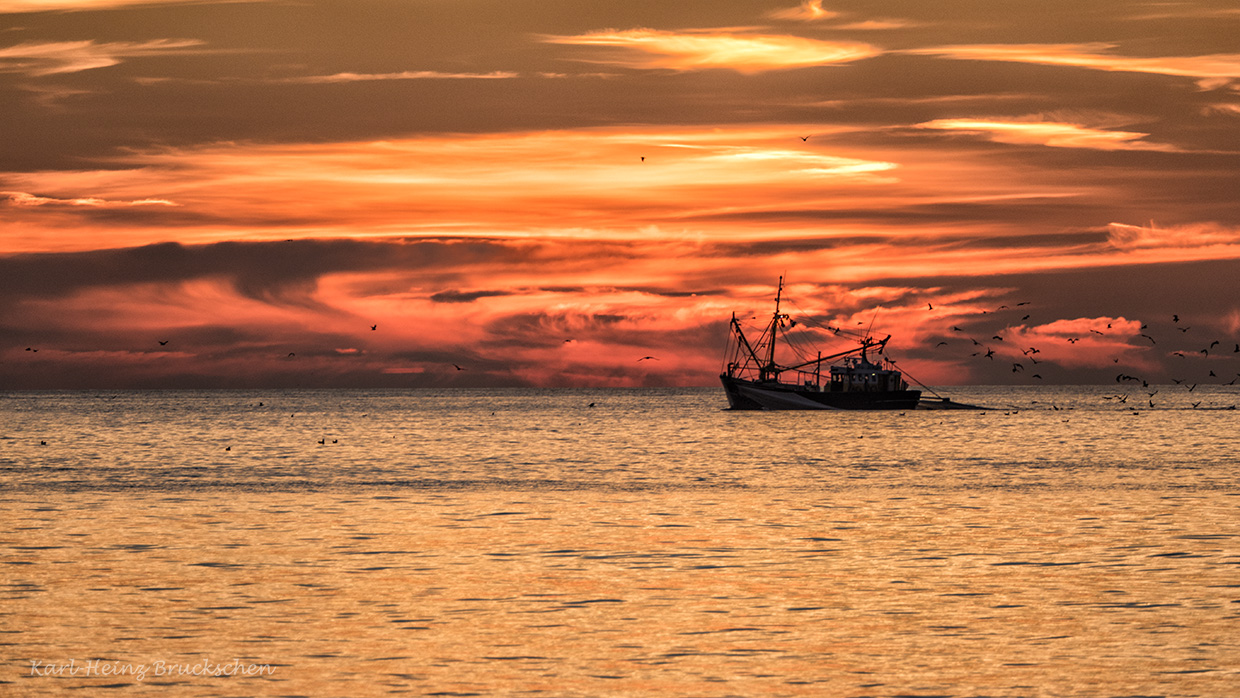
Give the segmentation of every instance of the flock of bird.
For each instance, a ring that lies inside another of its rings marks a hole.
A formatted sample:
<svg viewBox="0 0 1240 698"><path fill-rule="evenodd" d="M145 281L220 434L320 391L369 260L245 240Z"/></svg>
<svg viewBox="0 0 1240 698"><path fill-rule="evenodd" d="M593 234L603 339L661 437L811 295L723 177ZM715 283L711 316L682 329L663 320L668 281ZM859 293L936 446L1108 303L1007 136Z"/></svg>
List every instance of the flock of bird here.
<svg viewBox="0 0 1240 698"><path fill-rule="evenodd" d="M973 349L970 358L994 361L1005 353L1012 359L1012 351L997 352L990 342L1007 342L1001 330L991 335L990 340L982 341L967 334L963 327L952 326L950 331L964 334ZM1039 348L1031 346L1026 348L1017 348L1023 359L1011 361L1011 373L1027 375L1031 379L1043 380L1043 376L1034 367L1044 362L1037 357L1043 352ZM1204 360L1224 352L1232 358L1240 358L1240 343L1234 343L1234 348L1228 353L1224 348L1221 353L1215 349L1226 346L1221 340L1215 339L1199 350L1178 349L1165 352L1167 356L1185 359L1196 356ZM1240 382L1240 371L1225 382L1213 368L1200 367L1196 369L1201 374L1195 382L1189 378L1171 378L1173 384L1184 387L1190 394L1201 384L1208 381L1223 385L1233 386ZM1147 393L1145 401L1151 408L1156 406L1154 399L1160 390L1149 391L1150 384L1147 379L1121 371L1115 378L1116 383L1123 385L1140 384ZM1142 347L1147 351L1152 350L1160 344L1146 323L1142 323L1137 336L1149 342L1148 347ZM1179 314L1172 314L1170 328L1162 328L1179 332L1187 340L1192 327L1182 323ZM1132 393L1105 396L1104 399L1126 404ZM1062 339L1068 344L1074 345L1088 338L1083 336L1069 336ZM1088 333L1105 337L1109 336L1108 332L1090 327ZM1002 305L989 313L1014 310L1008 306ZM939 341L934 348L951 346L951 342ZM1195 369L1187 362L1183 368L1185 374ZM1111 356L1112 362L1118 365L1121 361L1120 356ZM1031 316L1025 313L1020 322L1028 321ZM933 303L927 303L927 311L934 311ZM1107 323L1106 330L1113 330L1113 323ZM1030 305L1026 302L1017 303L1016 307ZM1195 408L1202 402L1191 403Z"/></svg>

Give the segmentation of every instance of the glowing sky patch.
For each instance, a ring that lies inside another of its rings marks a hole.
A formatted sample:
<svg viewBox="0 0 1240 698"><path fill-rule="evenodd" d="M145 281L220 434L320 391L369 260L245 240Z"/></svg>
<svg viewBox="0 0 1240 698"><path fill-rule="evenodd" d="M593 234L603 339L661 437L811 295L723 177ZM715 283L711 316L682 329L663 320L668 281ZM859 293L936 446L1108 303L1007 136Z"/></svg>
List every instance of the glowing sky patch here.
<svg viewBox="0 0 1240 698"><path fill-rule="evenodd" d="M1033 346L1044 383L1112 383L1117 372L1222 383L1240 372L1240 358L1217 350L1240 345L1240 230L1236 10L1213 1L1134 6L1099 0L1046 4L797 2L634 3L388 2L146 2L142 0L19 0L0 5L0 335L0 383L7 387L714 385L730 313L764 316L781 275L798 309L831 323L868 323L895 336L890 350L915 377L937 382L1030 383Z"/></svg>
<svg viewBox="0 0 1240 698"><path fill-rule="evenodd" d="M94 41L38 42L26 43L0 48L0 72L22 73L32 77L41 77L92 70L116 65L128 58L151 56L201 46L202 42L190 39L159 39L145 42L108 42L98 43Z"/></svg>
<svg viewBox="0 0 1240 698"><path fill-rule="evenodd" d="M811 22L831 19L839 16L838 12L827 10L822 7L822 0L805 0L799 6L769 11L768 16L774 18Z"/></svg>
<svg viewBox="0 0 1240 698"><path fill-rule="evenodd" d="M1100 129L1075 124L1037 121L1005 121L974 119L940 119L916 125L921 128L981 134L993 141L1020 145L1033 144L1065 148L1085 148L1103 150L1147 150L1170 151L1175 150L1174 146L1145 142L1146 133Z"/></svg>
<svg viewBox="0 0 1240 698"><path fill-rule="evenodd" d="M287 78L281 81L292 83L315 84L343 83L392 80L453 79L504 79L517 77L517 73L506 71L497 71L486 73L453 73L434 71L401 71L381 74L344 72L330 75L322 75Z"/></svg>
<svg viewBox="0 0 1240 698"><path fill-rule="evenodd" d="M1114 44L1093 43L1089 44L1002 44L962 45L907 50L907 52L955 59L1017 62L1056 66L1078 67L1107 71L1146 73L1202 79L1229 80L1240 77L1240 54L1220 54L1185 56L1137 57L1113 54Z"/></svg>
<svg viewBox="0 0 1240 698"><path fill-rule="evenodd" d="M703 30L680 32L672 32L649 29L595 32L577 36L548 37L547 41L551 43L624 49L625 54L600 61L631 68L654 69L693 70L725 68L745 73L847 63L879 55L881 50L863 42L830 42L793 36L761 34L738 31Z"/></svg>

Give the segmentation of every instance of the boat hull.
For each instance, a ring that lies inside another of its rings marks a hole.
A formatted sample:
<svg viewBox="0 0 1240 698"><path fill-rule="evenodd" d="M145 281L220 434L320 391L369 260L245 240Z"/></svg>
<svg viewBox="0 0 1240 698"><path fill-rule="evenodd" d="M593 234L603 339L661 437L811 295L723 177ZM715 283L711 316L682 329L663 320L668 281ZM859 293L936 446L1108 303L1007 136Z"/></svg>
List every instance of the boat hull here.
<svg viewBox="0 0 1240 698"><path fill-rule="evenodd" d="M757 382L730 377L725 374L720 376L731 410L899 410L916 409L920 400L921 390L884 391L820 391L813 388L804 388L783 383Z"/></svg>

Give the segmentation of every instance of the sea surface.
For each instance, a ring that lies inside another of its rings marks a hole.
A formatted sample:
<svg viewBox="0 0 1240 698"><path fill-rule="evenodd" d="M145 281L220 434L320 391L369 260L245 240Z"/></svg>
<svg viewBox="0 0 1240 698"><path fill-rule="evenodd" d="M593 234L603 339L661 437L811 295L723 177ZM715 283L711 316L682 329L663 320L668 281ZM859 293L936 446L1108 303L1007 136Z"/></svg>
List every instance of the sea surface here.
<svg viewBox="0 0 1240 698"><path fill-rule="evenodd" d="M731 412L717 389L364 391L0 392L0 696L174 695L179 696L1240 696L1240 409L1235 386L945 388L941 393L992 411Z"/></svg>

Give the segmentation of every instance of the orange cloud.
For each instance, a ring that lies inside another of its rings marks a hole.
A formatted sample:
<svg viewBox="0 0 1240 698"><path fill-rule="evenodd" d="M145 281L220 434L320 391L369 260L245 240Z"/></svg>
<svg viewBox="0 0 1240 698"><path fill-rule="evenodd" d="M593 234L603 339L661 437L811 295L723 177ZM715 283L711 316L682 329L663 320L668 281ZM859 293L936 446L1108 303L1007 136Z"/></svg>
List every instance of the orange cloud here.
<svg viewBox="0 0 1240 698"><path fill-rule="evenodd" d="M1146 150L1174 152L1179 150L1172 146L1140 141L1150 134L1125 131L1113 131L1069 123L1026 120L993 120L956 118L935 120L918 124L917 128L944 130L983 135L992 141L1020 145L1040 145L1065 148L1082 148L1102 150Z"/></svg>
<svg viewBox="0 0 1240 698"><path fill-rule="evenodd" d="M778 19L786 19L800 21L819 21L833 18L839 16L838 12L822 9L822 0L806 0L795 7L770 11L767 16Z"/></svg>
<svg viewBox="0 0 1240 698"><path fill-rule="evenodd" d="M1004 44L958 45L906 50L906 53L937 56L960 60L979 60L1016 62L1086 68L1105 71L1146 73L1185 77L1209 81L1207 85L1216 87L1240 76L1240 54L1218 54L1198 56L1136 57L1114 55L1108 52L1116 45L1101 43L1083 44Z"/></svg>
<svg viewBox="0 0 1240 698"><path fill-rule="evenodd" d="M819 125L816 137L801 141L806 125L774 125L711 129L629 128L420 137L376 142L277 145L233 143L125 154L93 170L10 173L0 203L7 230L0 253L94 250L101 239L116 248L163 243L202 244L230 240L441 238L622 243L633 264L614 264L604 281L589 256L560 263L556 284L623 284L674 278L685 262L663 262L670 249L690 260L695 274L725 273L738 255L751 255L766 271L807 264L844 283L895 275L998 274L1140 263L1240 257L1240 248L1221 237L1210 246L1154 244L1118 229L1076 224L1066 213L1054 225L1028 218L1115 197L1112 188L1064 181L1059 175L947 146L924 150L852 150ZM502 266L484 272L515 288L530 284L525 270L506 272ZM1054 138L1103 138L1082 128L1059 128ZM1010 134L1037 142L1052 136L1020 127ZM1084 227L1095 231L1089 242L1072 232ZM1043 239L1026 241L1040 227Z"/></svg>
<svg viewBox="0 0 1240 698"><path fill-rule="evenodd" d="M43 12L63 12L105 10L132 6L151 5L202 4L207 0L6 0L2 10L6 13ZM235 0L216 0L221 3L229 3Z"/></svg>
<svg viewBox="0 0 1240 698"><path fill-rule="evenodd" d="M373 74L344 72L327 75L321 75L287 78L279 81L284 83L317 84L402 80L441 79L503 79L519 77L517 73L506 71L495 71L484 73L449 73L434 71L403 71L399 72Z"/></svg>
<svg viewBox="0 0 1240 698"><path fill-rule="evenodd" d="M892 179L895 162L843 156L824 148L792 147L790 127L752 127L705 131L682 129L589 129L573 131L429 137L377 142L291 145L217 144L190 149L145 152L116 158L106 169L12 174L6 180L14 193L0 200L10 223L42 235L51 249L75 249L75 241L64 232L75 227L83 231L77 245L96 246L97 236L85 232L110 223L113 244L127 246L174 240L192 244L234 238L242 228L249 239L418 235L548 236L605 238L732 235L741 229L731 224L686 224L685 220L745 214L820 200L827 184L837 196L873 189ZM77 201L165 204L163 213L152 204L126 218L94 219L86 206L68 206ZM9 252L40 250L38 243L6 239ZM778 226L747 226L746 238Z"/></svg>
<svg viewBox="0 0 1240 698"><path fill-rule="evenodd" d="M144 199L129 201L111 201L94 197L62 199L34 195L23 192L16 192L0 191L0 201L6 200L11 205L21 207L46 206L79 206L99 208L118 208L140 206L177 206L174 202L163 199Z"/></svg>
<svg viewBox="0 0 1240 698"><path fill-rule="evenodd" d="M696 30L673 32L650 29L635 29L624 31L604 31L575 36L555 36L544 39L550 43L615 48L624 52L599 61L624 67L648 69L696 70L722 68L746 73L847 63L879 55L882 50L862 42L831 42L786 35L764 35L741 30Z"/></svg>
<svg viewBox="0 0 1240 698"><path fill-rule="evenodd" d="M155 55L201 46L203 42L196 40L157 39L143 42L115 42L97 43L93 40L54 42L28 42L0 49L0 72L20 73L35 77L77 72L117 65L125 58Z"/></svg>
<svg viewBox="0 0 1240 698"><path fill-rule="evenodd" d="M1172 226L1157 226L1152 222L1147 226L1140 226L1117 223L1108 224L1110 243L1118 249L1127 251L1210 248L1229 248L1233 250L1240 245L1240 229L1229 228L1213 223L1202 223Z"/></svg>

